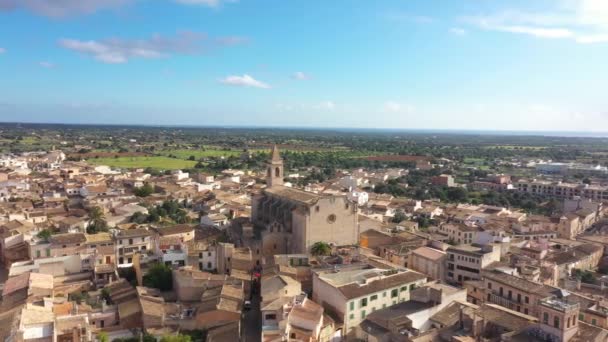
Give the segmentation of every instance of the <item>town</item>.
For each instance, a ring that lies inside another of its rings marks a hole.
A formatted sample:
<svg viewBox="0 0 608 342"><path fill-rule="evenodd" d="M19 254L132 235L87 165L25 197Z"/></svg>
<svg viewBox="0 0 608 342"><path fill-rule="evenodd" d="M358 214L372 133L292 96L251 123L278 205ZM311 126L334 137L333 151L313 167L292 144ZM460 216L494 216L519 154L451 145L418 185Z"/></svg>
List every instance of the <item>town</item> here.
<svg viewBox="0 0 608 342"><path fill-rule="evenodd" d="M596 150L604 140L571 141L566 138L411 135L378 137L349 132L316 134L287 132L271 133L237 130L224 135L190 132L187 139L206 139L199 144L184 143L179 130L160 135L136 128L92 130L76 127L57 133L51 128L3 128L3 154L0 158L0 257L1 265L0 340L5 341L120 341L383 341L608 341L608 205L608 172L605 153ZM550 139L563 141L562 148L538 143Z"/></svg>

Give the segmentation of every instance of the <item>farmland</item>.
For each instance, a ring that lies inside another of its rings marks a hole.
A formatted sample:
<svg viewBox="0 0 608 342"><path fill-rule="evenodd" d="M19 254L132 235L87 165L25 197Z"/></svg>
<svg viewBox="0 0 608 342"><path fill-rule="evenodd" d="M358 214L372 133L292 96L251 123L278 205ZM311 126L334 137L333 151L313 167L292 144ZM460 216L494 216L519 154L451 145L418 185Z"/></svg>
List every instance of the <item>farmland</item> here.
<svg viewBox="0 0 608 342"><path fill-rule="evenodd" d="M86 160L89 162L96 165L105 165L118 168L150 168L159 170L185 169L194 167L197 162L187 160L158 156L154 156L150 157L129 157L107 158L94 158Z"/></svg>

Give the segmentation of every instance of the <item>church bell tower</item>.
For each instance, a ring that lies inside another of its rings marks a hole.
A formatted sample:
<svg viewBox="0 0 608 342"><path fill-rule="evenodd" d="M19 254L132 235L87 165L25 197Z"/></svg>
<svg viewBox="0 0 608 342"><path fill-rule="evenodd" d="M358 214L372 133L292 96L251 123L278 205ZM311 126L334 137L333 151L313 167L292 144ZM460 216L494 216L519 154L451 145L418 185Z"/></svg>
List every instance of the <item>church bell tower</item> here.
<svg viewBox="0 0 608 342"><path fill-rule="evenodd" d="M267 186L270 187L277 185L283 185L284 172L283 167L283 161L280 156L278 148L276 145L274 145L271 152L271 159L267 162L266 178Z"/></svg>

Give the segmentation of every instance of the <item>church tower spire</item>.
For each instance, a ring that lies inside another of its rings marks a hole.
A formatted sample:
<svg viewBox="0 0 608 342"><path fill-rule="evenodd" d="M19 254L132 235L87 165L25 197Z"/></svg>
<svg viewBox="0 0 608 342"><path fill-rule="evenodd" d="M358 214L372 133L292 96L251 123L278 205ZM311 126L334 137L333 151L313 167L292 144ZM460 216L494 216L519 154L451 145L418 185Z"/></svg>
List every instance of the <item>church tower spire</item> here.
<svg viewBox="0 0 608 342"><path fill-rule="evenodd" d="M267 164L266 177L267 186L270 187L277 185L283 185L283 180L284 176L283 169L283 161L280 155L278 148L275 143L272 149L271 153L271 157Z"/></svg>

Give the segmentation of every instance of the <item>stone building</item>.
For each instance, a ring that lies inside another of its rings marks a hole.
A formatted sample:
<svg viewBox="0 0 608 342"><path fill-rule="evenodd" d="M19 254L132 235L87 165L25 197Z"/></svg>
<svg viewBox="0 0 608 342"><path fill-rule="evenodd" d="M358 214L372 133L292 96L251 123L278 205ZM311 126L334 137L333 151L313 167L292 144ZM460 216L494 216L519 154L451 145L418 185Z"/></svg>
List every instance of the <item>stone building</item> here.
<svg viewBox="0 0 608 342"><path fill-rule="evenodd" d="M254 195L252 202L252 220L255 225L263 230L261 235L263 256L271 256L277 254L306 253L314 243L321 241L336 245L352 245L358 243L358 211L357 206L349 201L345 195L341 196L317 194L287 187L283 185L283 162L275 145L272 152L272 159L268 162L267 177L267 186L261 193Z"/></svg>

